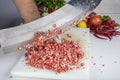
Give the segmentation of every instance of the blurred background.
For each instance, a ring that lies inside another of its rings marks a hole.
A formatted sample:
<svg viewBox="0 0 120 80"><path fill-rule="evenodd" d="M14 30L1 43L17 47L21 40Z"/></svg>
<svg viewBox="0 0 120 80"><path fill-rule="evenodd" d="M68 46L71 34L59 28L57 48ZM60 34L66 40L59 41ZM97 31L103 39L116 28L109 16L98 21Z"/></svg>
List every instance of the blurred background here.
<svg viewBox="0 0 120 80"><path fill-rule="evenodd" d="M2 29L16 26L20 24L22 19L16 9L16 8L13 3L12 0L0 0L0 29ZM98 13L113 13L117 14L120 13L120 8L119 10L120 6L120 0L102 0L101 4L94 10Z"/></svg>
<svg viewBox="0 0 120 80"><path fill-rule="evenodd" d="M0 0L0 29L7 28L19 25L21 23L21 19L22 19L17 11L15 6L12 1L13 0Z"/></svg>

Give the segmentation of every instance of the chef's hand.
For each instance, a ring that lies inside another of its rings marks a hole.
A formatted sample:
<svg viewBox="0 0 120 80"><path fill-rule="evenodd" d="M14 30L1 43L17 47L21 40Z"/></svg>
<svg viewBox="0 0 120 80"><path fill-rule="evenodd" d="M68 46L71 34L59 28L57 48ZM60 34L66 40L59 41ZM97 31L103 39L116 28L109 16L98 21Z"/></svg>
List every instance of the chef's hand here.
<svg viewBox="0 0 120 80"><path fill-rule="evenodd" d="M37 19L41 17L40 15L37 7L34 0L13 0L15 5L18 10L20 14L23 19L23 23L27 23Z"/></svg>

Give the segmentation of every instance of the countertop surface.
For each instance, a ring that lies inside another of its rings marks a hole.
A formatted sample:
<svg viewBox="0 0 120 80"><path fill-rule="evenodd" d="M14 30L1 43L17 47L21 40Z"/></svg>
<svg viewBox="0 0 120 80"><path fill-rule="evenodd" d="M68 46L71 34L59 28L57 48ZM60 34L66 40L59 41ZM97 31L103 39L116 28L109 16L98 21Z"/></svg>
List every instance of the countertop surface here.
<svg viewBox="0 0 120 80"><path fill-rule="evenodd" d="M91 33L90 35L90 42L91 40L90 53L90 80L120 80L120 75L119 77L120 72L119 67L120 69L120 36L115 36L111 41L109 40L103 40L95 38ZM10 71L20 58L23 54L24 53L20 53L17 52L8 54L2 55L4 54L0 53L0 80L11 80L11 78L9 76ZM116 22L120 23L120 14L107 14L110 15L114 20L115 18ZM30 79L23 79L26 80L32 80ZM19 79L15 79L13 80L17 80Z"/></svg>

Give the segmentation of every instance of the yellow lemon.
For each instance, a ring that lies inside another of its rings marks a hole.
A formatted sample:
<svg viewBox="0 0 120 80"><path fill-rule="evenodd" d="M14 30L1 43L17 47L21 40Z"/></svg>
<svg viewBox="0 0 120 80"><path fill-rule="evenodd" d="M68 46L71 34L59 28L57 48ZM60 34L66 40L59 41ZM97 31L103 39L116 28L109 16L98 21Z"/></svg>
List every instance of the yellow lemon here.
<svg viewBox="0 0 120 80"><path fill-rule="evenodd" d="M82 20L83 21L80 21L77 25L78 28L87 28L87 26L86 22Z"/></svg>

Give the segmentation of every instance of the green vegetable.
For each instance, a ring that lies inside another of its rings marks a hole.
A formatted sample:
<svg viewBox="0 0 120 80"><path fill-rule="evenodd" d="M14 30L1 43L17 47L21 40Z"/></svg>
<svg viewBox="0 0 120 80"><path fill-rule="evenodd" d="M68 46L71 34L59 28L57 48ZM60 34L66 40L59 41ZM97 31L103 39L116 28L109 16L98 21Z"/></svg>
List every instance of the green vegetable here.
<svg viewBox="0 0 120 80"><path fill-rule="evenodd" d="M103 23L104 22L108 20L108 19L112 19L110 18L112 17L104 15L102 18Z"/></svg>
<svg viewBox="0 0 120 80"><path fill-rule="evenodd" d="M47 8L47 10L54 9L58 9L64 5L65 4L65 0L35 0L35 1L38 7L39 6L43 6Z"/></svg>
<svg viewBox="0 0 120 80"><path fill-rule="evenodd" d="M115 22L115 27L120 27L120 24L116 23Z"/></svg>

